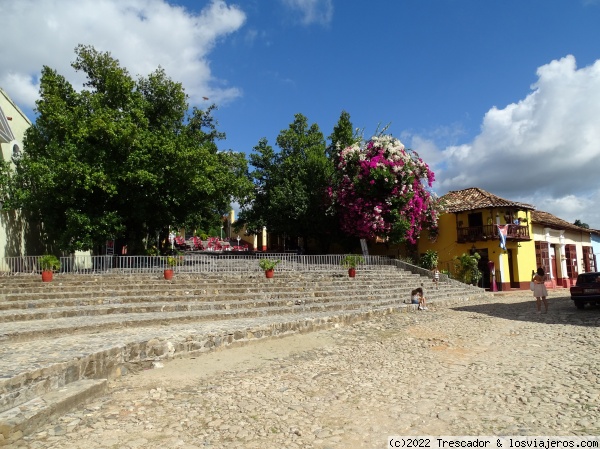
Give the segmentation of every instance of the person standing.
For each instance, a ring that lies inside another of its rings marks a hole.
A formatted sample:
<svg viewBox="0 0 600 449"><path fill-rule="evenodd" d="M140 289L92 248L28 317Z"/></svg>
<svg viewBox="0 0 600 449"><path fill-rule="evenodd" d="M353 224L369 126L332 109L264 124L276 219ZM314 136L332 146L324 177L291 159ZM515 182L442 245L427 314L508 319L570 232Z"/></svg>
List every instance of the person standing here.
<svg viewBox="0 0 600 449"><path fill-rule="evenodd" d="M440 272L437 266L434 266L432 270L433 274L433 281L435 289L437 290L439 285L440 276Z"/></svg>
<svg viewBox="0 0 600 449"><path fill-rule="evenodd" d="M532 273L532 280L534 284L533 295L536 299L537 313L541 313L541 306L543 301L545 310L544 313L547 313L548 311L547 290L544 283L544 277L545 273L543 268L539 267L537 271Z"/></svg>

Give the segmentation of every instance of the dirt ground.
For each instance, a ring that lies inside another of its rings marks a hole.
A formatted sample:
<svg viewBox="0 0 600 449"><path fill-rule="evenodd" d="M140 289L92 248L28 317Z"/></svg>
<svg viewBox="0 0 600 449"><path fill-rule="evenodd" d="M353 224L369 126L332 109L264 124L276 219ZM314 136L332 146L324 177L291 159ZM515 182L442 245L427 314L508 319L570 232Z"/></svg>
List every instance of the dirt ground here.
<svg viewBox="0 0 600 449"><path fill-rule="evenodd" d="M183 387L196 384L201 380L223 372L239 372L270 365L288 357L293 354L325 347L335 343L330 331L321 331L307 334L295 334L290 336L251 343L232 348L228 348L194 357L175 359L159 363L156 368L140 371L133 377L127 381L134 380L136 387L142 389L153 388L166 384L175 384ZM121 378L117 383L126 380Z"/></svg>

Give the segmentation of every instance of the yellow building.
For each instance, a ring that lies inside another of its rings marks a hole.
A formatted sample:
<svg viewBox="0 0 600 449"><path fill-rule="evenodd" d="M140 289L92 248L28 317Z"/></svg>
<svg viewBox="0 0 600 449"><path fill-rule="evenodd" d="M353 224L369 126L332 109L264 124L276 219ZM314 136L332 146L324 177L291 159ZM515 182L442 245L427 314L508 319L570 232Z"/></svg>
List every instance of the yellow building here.
<svg viewBox="0 0 600 449"><path fill-rule="evenodd" d="M464 253L471 254L476 252L480 255L479 268L483 274L483 278L479 285L489 289L495 281L498 290L519 289L528 289L531 278L532 270L536 268L536 255L532 229L531 214L534 209L532 205L504 199L478 188L469 188L464 190L452 191L440 198L446 210L439 218L438 235L430 235L427 231L423 232L417 244L420 255L431 249L438 253L439 269L454 273L454 257Z"/></svg>

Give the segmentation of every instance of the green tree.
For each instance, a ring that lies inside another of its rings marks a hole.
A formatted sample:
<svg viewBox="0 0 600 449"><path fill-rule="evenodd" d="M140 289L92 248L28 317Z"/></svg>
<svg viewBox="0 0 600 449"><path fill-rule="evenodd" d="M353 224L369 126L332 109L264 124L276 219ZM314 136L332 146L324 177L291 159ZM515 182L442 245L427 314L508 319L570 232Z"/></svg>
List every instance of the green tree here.
<svg viewBox="0 0 600 449"><path fill-rule="evenodd" d="M317 124L309 125L306 117L301 114L296 114L294 120L287 129L281 131L275 141L280 149L277 153L268 143L266 138L261 139L250 156L250 161L255 170L250 173L255 187L254 196L243 203L240 215L240 222L245 223L248 229L257 233L265 225L271 232L305 238L316 238L323 241L330 230L330 218L326 214L326 191L332 172L332 165L326 154L325 140Z"/></svg>
<svg viewBox="0 0 600 449"><path fill-rule="evenodd" d="M431 270L438 265L438 253L433 250L428 250L423 254L422 254L419 261L419 265L424 268Z"/></svg>
<svg viewBox="0 0 600 449"><path fill-rule="evenodd" d="M330 142L329 146L327 148L327 154L334 164L337 164L340 151L356 142L360 141L360 137L356 135L348 112L344 111L343 110L336 125L334 126L332 134L328 138Z"/></svg>
<svg viewBox="0 0 600 449"><path fill-rule="evenodd" d="M43 67L40 83L40 99L36 102L37 121L26 133L22 158L17 161L11 189L12 205L28 211L41 222L46 240L67 251L99 248L107 239L120 238L127 244L130 254L142 253L144 238L158 234L166 236L170 225L203 224L217 221L220 214L226 213L231 200L246 195L251 186L247 179L247 163L242 154L218 151L215 141L226 137L216 130L216 124L211 115L214 106L204 111L195 109L188 115L187 97L181 85L169 79L160 67L148 76L134 80L109 52L98 52L92 47L79 45L76 50L76 59L72 66L85 75L87 80L82 91L78 93L64 77L48 67Z"/></svg>
<svg viewBox="0 0 600 449"><path fill-rule="evenodd" d="M455 256L454 258L457 278L464 283L471 284L477 284L481 278L482 274L478 267L478 264L481 256L476 252L472 254L463 253L461 256Z"/></svg>
<svg viewBox="0 0 600 449"><path fill-rule="evenodd" d="M574 225L578 226L585 229L589 229L589 225L586 223L585 223L578 219L576 219L574 223Z"/></svg>
<svg viewBox="0 0 600 449"><path fill-rule="evenodd" d="M3 204L6 203L9 197L9 186L11 170L10 168L10 164L2 158L0 158L0 211L3 207Z"/></svg>

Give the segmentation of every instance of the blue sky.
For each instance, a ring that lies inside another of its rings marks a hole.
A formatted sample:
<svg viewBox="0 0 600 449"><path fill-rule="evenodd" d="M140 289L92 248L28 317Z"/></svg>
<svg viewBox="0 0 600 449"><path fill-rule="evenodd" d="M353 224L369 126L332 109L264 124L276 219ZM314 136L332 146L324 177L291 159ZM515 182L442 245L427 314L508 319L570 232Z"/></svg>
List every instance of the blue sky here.
<svg viewBox="0 0 600 449"><path fill-rule="evenodd" d="M78 42L111 52L133 74L147 75L160 64L171 78L182 83L193 105L201 107L213 102L220 107L216 115L227 138L221 147L249 153L262 136L274 145L278 133L289 125L296 113L302 113L328 137L343 110L349 112L355 127L363 129L367 138L381 125L391 124L388 131L418 152L436 171L434 189L440 196L448 191L478 186L504 198L526 202L571 222L578 218L599 229L600 223L600 0L371 0L241 0L237 2L193 0L24 0L0 3L0 14L12 39L0 49L0 85L33 120L32 108L37 95L37 81L42 65L49 65L80 87L82 80L69 66Z"/></svg>

